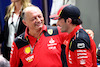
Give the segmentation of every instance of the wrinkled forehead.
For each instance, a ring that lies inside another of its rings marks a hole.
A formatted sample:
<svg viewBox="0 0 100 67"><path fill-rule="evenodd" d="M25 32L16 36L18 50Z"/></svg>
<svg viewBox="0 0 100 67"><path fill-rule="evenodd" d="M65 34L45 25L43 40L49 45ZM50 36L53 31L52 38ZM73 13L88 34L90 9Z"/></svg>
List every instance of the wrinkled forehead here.
<svg viewBox="0 0 100 67"><path fill-rule="evenodd" d="M29 14L37 12L42 14L42 12L38 7L34 6L30 7L28 7L24 9L24 13L27 14Z"/></svg>

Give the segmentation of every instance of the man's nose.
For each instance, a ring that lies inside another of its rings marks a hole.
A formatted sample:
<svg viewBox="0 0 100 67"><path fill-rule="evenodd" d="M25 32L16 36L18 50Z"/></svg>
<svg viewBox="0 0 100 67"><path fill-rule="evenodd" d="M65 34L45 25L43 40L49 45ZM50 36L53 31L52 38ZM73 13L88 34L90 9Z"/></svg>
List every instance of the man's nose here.
<svg viewBox="0 0 100 67"><path fill-rule="evenodd" d="M40 21L40 18L39 17L35 18L38 20L36 21Z"/></svg>

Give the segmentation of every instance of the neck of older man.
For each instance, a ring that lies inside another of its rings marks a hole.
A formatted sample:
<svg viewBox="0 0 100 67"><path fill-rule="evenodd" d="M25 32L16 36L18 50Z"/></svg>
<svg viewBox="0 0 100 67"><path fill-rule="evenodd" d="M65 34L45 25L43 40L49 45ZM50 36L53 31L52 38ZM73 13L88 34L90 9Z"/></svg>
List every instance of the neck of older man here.
<svg viewBox="0 0 100 67"><path fill-rule="evenodd" d="M41 35L42 29L41 27L40 29L36 30L31 30L29 31L29 35L34 36L32 37L39 39L37 38Z"/></svg>

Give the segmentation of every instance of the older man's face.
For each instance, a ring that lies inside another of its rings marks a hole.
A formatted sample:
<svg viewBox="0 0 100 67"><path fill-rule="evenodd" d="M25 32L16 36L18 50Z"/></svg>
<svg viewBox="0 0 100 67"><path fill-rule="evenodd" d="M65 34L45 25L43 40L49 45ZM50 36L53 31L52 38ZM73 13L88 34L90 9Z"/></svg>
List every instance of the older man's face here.
<svg viewBox="0 0 100 67"><path fill-rule="evenodd" d="M39 10L41 9L35 8L33 9L32 9L26 12L25 17L27 19L25 19L27 27L30 29L37 29L42 28L44 23L44 19L41 11Z"/></svg>

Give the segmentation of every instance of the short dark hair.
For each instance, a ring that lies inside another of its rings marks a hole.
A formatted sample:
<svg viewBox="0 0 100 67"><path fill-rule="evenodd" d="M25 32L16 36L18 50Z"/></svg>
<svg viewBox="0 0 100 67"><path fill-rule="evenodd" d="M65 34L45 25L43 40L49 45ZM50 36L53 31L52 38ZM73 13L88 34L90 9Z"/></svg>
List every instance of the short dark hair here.
<svg viewBox="0 0 100 67"><path fill-rule="evenodd" d="M74 24L78 25L82 24L82 23L81 19L72 19L72 24Z"/></svg>
<svg viewBox="0 0 100 67"><path fill-rule="evenodd" d="M75 19L71 18L72 20L72 24L78 25L82 24L82 23L81 19ZM65 22L67 21L65 20L69 18L64 18Z"/></svg>

